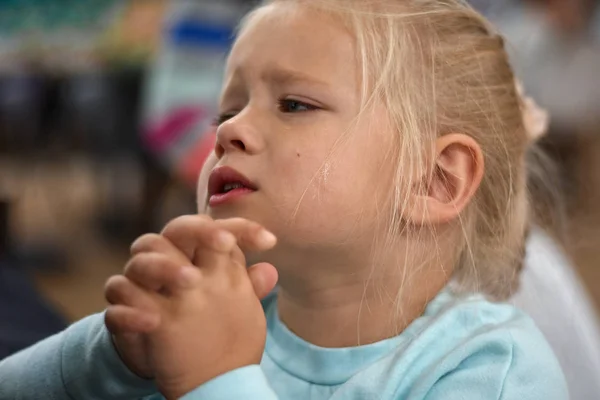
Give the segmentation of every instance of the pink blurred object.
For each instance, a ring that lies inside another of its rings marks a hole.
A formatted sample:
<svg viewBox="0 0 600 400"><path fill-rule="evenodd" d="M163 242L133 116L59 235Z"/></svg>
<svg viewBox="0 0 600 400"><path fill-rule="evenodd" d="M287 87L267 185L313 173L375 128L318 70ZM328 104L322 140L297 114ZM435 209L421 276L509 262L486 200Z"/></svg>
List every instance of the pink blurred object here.
<svg viewBox="0 0 600 400"><path fill-rule="evenodd" d="M194 188L196 187L198 178L201 170L206 160L213 150L215 145L216 137L216 132L212 129L203 135L201 140L194 147L190 148L188 153L183 158L177 168L177 174L190 186Z"/></svg>
<svg viewBox="0 0 600 400"><path fill-rule="evenodd" d="M145 135L145 140L148 146L153 152L158 153L163 152L184 135L207 115L202 107L196 106L184 106L173 111L165 118L149 126Z"/></svg>

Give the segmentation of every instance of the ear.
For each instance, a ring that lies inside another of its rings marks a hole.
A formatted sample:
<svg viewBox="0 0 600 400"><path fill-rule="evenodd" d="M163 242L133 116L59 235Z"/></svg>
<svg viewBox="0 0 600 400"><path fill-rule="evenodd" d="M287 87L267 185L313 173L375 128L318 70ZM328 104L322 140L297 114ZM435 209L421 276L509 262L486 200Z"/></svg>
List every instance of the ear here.
<svg viewBox="0 0 600 400"><path fill-rule="evenodd" d="M464 134L449 134L441 137L436 140L433 168L431 172L424 182L420 182L419 187L414 187L412 206L405 215L411 223L419 225L430 224L440 224L448 222L456 218L469 203L479 187L484 173L484 159L482 151L478 143L472 138Z"/></svg>

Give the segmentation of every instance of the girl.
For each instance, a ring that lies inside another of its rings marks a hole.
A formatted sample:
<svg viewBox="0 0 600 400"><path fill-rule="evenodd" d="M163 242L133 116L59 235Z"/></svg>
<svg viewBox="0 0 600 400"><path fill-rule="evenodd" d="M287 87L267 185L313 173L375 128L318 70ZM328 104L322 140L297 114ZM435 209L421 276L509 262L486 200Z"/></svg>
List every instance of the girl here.
<svg viewBox="0 0 600 400"><path fill-rule="evenodd" d="M492 302L507 297L517 284L528 222L525 153L530 142L524 124L520 100L501 40L477 13L457 0L361 1L357 0L269 1L247 17L228 60L215 148L200 177L198 197L200 215L180 218L170 223L160 235L145 235L132 245L133 256L123 274L107 283L106 296L111 305L104 316L93 316L0 364L0 399L141 398L238 399L567 399L564 377L548 345L530 319L512 307ZM270 295L278 275L278 292Z"/></svg>

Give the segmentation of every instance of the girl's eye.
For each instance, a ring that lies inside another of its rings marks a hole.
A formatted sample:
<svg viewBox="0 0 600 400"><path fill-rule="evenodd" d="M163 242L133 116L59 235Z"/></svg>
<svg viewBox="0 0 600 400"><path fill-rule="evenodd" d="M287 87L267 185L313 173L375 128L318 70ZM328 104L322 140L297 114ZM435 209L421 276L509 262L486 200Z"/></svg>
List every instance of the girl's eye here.
<svg viewBox="0 0 600 400"><path fill-rule="evenodd" d="M292 113L312 111L319 109L316 106L302 102L297 100L287 99L283 99L279 101L279 110L284 113Z"/></svg>
<svg viewBox="0 0 600 400"><path fill-rule="evenodd" d="M230 119L235 117L237 115L234 113L223 113L225 114L221 114L216 117L213 122L213 125L218 127L219 126L224 123Z"/></svg>
<svg viewBox="0 0 600 400"><path fill-rule="evenodd" d="M318 110L318 107L301 101L289 99L283 99L279 101L278 107L281 112L286 113L295 113L311 111ZM229 120L235 117L238 114L234 112L229 112L218 115L213 121L213 125L217 127Z"/></svg>

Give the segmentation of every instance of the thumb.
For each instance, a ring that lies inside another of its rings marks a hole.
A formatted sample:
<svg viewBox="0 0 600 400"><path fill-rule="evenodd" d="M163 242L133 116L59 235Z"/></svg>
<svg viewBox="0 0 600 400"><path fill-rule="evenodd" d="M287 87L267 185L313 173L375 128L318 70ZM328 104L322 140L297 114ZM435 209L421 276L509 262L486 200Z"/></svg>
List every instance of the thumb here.
<svg viewBox="0 0 600 400"><path fill-rule="evenodd" d="M265 297L275 288L278 278L278 274L276 268L272 265L268 263L259 263L252 266L248 269L249 278L254 288L255 293L259 299L263 299Z"/></svg>

